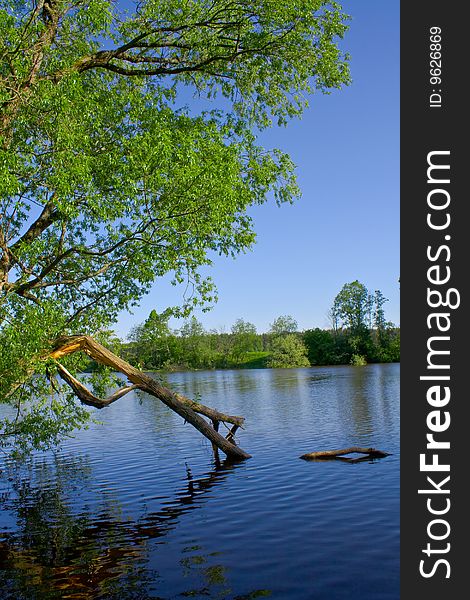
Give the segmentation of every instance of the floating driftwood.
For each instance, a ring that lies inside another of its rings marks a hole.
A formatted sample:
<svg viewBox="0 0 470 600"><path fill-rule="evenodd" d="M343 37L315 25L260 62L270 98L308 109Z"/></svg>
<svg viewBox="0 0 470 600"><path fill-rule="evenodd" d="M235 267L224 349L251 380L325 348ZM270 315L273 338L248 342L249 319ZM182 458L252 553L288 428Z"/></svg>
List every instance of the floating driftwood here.
<svg viewBox="0 0 470 600"><path fill-rule="evenodd" d="M366 457L362 457L354 460L366 460L369 458L381 458L390 455L390 453L384 452L373 448L349 447L349 448L333 450L313 452L302 455L300 458L306 460L328 460L343 457L348 454L357 453L367 455ZM343 460L353 460L350 458L343 458Z"/></svg>

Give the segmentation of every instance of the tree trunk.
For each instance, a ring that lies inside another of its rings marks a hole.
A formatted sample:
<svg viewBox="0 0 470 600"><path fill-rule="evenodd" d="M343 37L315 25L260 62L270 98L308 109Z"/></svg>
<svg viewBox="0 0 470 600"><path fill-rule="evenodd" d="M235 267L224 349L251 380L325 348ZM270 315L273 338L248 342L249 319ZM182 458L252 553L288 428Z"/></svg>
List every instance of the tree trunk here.
<svg viewBox="0 0 470 600"><path fill-rule="evenodd" d="M335 450L314 452L305 454L300 457L305 460L326 459L330 459L346 455L346 454L355 453L365 454L372 458L376 458L388 456L390 454L373 448L350 447L350 448Z"/></svg>
<svg viewBox="0 0 470 600"><path fill-rule="evenodd" d="M112 395L113 401L136 387L147 393L156 397L190 423L216 446L229 457L233 459L248 459L250 455L220 434L204 419L198 413L205 415L213 421L222 421L241 426L244 421L243 417L226 415L174 392L160 384L152 378L131 365L88 336L67 336L57 340L49 357L57 360L66 355L79 351L83 351L97 362L112 368L124 374L133 385L123 389ZM62 365L58 365L59 374L70 386L83 403L101 407L110 404L110 399L99 401L87 390L80 389L81 384L74 378L72 383L71 376Z"/></svg>

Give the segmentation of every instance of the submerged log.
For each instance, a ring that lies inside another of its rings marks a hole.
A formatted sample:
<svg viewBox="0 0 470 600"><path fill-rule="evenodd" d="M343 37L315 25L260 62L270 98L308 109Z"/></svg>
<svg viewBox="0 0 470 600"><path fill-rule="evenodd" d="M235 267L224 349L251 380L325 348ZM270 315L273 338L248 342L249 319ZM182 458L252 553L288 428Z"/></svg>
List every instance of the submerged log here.
<svg viewBox="0 0 470 600"><path fill-rule="evenodd" d="M322 451L308 453L300 456L301 459L308 460L323 460L334 459L338 457L342 457L347 454L358 453L368 455L368 458L382 458L391 454L386 452L372 448L352 447L348 447L350 448L336 450Z"/></svg>
<svg viewBox="0 0 470 600"><path fill-rule="evenodd" d="M64 356L78 351L82 351L98 362L124 374L133 385L125 387L119 390L109 398L104 400L97 398L58 362L58 370L60 375L83 403L100 408L107 406L133 389L137 388L157 398L191 424L214 445L232 459L247 459L251 456L230 440L225 438L200 415L206 416L213 422L228 422L240 428L244 421L243 417L228 415L194 401L163 386L154 379L131 365L113 353L89 336L83 335L62 337L57 340L49 357L57 361Z"/></svg>

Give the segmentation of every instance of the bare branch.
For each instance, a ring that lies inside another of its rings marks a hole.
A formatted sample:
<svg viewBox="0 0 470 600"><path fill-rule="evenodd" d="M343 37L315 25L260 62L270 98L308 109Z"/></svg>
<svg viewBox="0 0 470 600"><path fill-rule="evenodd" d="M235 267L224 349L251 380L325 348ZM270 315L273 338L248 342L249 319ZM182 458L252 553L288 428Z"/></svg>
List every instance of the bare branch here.
<svg viewBox="0 0 470 600"><path fill-rule="evenodd" d="M61 337L56 341L53 349L47 357L57 360L64 356L78 351L82 351L99 363L107 366L124 374L130 382L143 391L156 397L190 423L214 444L229 456L238 459L245 459L251 456L233 443L227 440L205 421L199 414L203 414L213 421L219 421L228 422L241 426L244 420L243 418L226 415L192 400L161 385L154 379L134 367L88 336L83 335ZM85 393L80 387L80 395ZM95 397L86 400L96 401Z"/></svg>
<svg viewBox="0 0 470 600"><path fill-rule="evenodd" d="M71 388L75 394L80 400L82 404L94 407L100 409L104 408L122 397L131 391L138 388L139 386L135 384L129 386L125 386L119 389L106 399L102 399L95 396L77 379L62 365L56 361L58 371L61 377Z"/></svg>

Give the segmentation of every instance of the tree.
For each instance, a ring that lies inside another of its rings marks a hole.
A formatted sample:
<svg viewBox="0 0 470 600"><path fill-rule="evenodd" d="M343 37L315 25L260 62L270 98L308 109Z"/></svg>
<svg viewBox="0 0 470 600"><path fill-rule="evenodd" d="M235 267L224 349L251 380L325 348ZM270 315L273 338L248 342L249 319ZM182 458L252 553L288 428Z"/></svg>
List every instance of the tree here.
<svg viewBox="0 0 470 600"><path fill-rule="evenodd" d="M334 326L336 340L335 344L339 346L338 327L342 328L341 334L346 337L349 348L349 361L353 364L363 364L367 361L382 362L399 361L399 334L393 323L386 321L384 309L384 305L388 301L380 290L376 290L374 294L370 293L364 285L357 280L344 286L335 298L330 313Z"/></svg>
<svg viewBox="0 0 470 600"><path fill-rule="evenodd" d="M373 324L375 332L375 341L378 348L378 355L379 359L382 359L384 355L384 350L389 341L388 329L393 328L393 324L386 321L384 309L384 305L388 300L382 293L380 290L376 290L374 297L374 307Z"/></svg>
<svg viewBox="0 0 470 600"><path fill-rule="evenodd" d="M186 321L180 330L180 334L182 343L182 359L185 365L194 368L212 367L213 355L210 343L210 336L205 330L201 322L200 323L194 315Z"/></svg>
<svg viewBox="0 0 470 600"><path fill-rule="evenodd" d="M307 356L308 351L302 340L296 334L288 334L283 336L278 336L273 339L271 346L271 355L268 361L268 366L272 368L280 368L309 367L310 363Z"/></svg>
<svg viewBox="0 0 470 600"><path fill-rule="evenodd" d="M366 358L372 356L372 341L370 335L370 331L374 298L363 284L356 280L350 283L345 284L335 298L333 304L331 311L332 318L336 328L339 326L346 328L350 350L352 364L365 364Z"/></svg>
<svg viewBox="0 0 470 600"><path fill-rule="evenodd" d="M309 91L327 92L349 82L347 59L336 45L348 26L339 6L324 0L238 2L193 0L142 0L130 15L112 0L38 0L34 3L0 0L0 372L0 397L16 406L15 426L4 420L5 437L12 432L38 446L63 435L87 419L85 411L61 394L50 403L51 388L63 391L53 377L60 367L50 358L59 338L76 334L94 335L114 322L119 312L135 305L156 279L170 273L175 282L186 283L189 292L174 314L185 315L198 303L209 304L216 298L212 282L201 275L200 268L210 264L210 253L232 256L251 247L255 239L247 209L273 195L278 203L291 202L298 194L290 158L278 150L265 150L256 144L256 131L302 114ZM203 99L218 96L224 100L218 109L191 112L183 106L189 91ZM68 352L64 360L71 373L84 366L79 356Z"/></svg>
<svg viewBox="0 0 470 600"><path fill-rule="evenodd" d="M232 347L231 352L237 362L239 361L245 356L247 352L258 350L260 346L255 325L239 317L231 328L232 336Z"/></svg>
<svg viewBox="0 0 470 600"><path fill-rule="evenodd" d="M131 333L130 337L138 346L138 361L148 368L161 368L171 359L171 348L170 337L172 333L168 324L170 312L166 311L160 314L156 310L152 310L144 323L134 328Z"/></svg>
<svg viewBox="0 0 470 600"><path fill-rule="evenodd" d="M386 322L384 309L384 305L388 300L380 290L376 290L374 296L374 315L373 324L375 329L379 332L385 330Z"/></svg>
<svg viewBox="0 0 470 600"><path fill-rule="evenodd" d="M335 298L331 312L336 322L349 329L351 333L359 333L370 326L371 314L374 298L363 284L356 280L350 283L345 284Z"/></svg>
<svg viewBox="0 0 470 600"><path fill-rule="evenodd" d="M281 335L298 332L298 323L292 316L288 315L283 315L278 317L270 324L270 328L269 333L273 335Z"/></svg>
<svg viewBox="0 0 470 600"><path fill-rule="evenodd" d="M318 328L314 329L305 331L302 335L303 342L307 348L309 361L311 365L330 365L340 363L335 340L330 331L322 330Z"/></svg>
<svg viewBox="0 0 470 600"><path fill-rule="evenodd" d="M386 320L385 313L383 307L388 300L380 290L376 290L374 297L374 317L373 321L374 331L374 341L376 349L376 359L381 362L394 362L399 361L400 353L400 335L395 326L392 322Z"/></svg>

